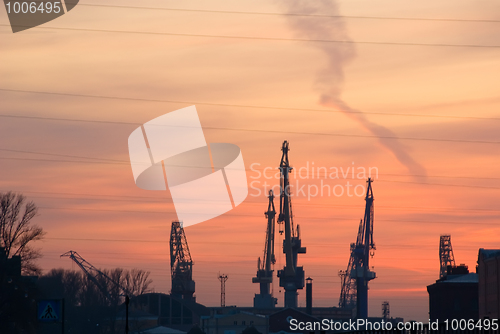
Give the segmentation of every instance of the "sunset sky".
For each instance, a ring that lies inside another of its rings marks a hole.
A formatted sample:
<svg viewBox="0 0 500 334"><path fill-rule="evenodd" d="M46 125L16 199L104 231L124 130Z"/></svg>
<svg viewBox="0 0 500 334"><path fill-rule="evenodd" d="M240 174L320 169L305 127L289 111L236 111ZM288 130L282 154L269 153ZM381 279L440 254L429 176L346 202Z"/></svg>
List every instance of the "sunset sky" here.
<svg viewBox="0 0 500 334"><path fill-rule="evenodd" d="M39 262L45 273L52 268L78 269L69 259L58 256L73 249L98 268L138 268L150 271L155 291L170 292L169 239L171 221L177 219L169 192L141 190L135 185L129 161L127 142L129 134L140 125L163 114L195 104L208 143L230 143L240 146L249 181L265 182L251 166L278 168L283 140L289 140L293 183L299 178L297 172L300 167L353 168L375 167L379 172L373 184L375 203L374 239L377 249L371 262L378 277L369 284L369 316L381 316L381 302L390 301L391 315L416 320L428 319L427 286L439 278L439 235L451 234L456 261L474 272L479 248L499 248L500 146L500 34L500 1L417 1L376 0L308 1L263 0L251 1L82 1L71 12L39 27L13 34L5 10L0 8L0 191L20 191L40 207L36 221L48 234L38 245L44 256ZM185 229L194 265L197 302L216 307L220 301L219 272L227 274L226 305L251 306L259 285L250 283L264 249L267 198L252 188L245 202L227 214ZM339 270L345 270L364 208L363 197L337 196L294 197L293 210L307 254L298 256L307 276L314 279L314 306L337 306L340 292ZM324 179L310 176L299 180L301 185L365 185L365 179ZM280 235L276 240L277 272L285 263ZM275 277L274 294L283 306L284 295ZM298 303L305 307L305 290L300 292ZM279 179L265 180L276 186ZM306 14L310 16L283 15L287 13Z"/></svg>

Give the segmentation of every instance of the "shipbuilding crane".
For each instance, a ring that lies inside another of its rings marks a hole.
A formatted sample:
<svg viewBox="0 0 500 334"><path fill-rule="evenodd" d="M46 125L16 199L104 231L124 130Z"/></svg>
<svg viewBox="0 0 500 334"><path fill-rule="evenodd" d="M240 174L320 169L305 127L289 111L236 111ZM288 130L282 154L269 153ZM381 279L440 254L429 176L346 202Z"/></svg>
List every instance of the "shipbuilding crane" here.
<svg viewBox="0 0 500 334"><path fill-rule="evenodd" d="M274 195L272 190L270 189L268 199L269 199L267 211L264 213L267 220L266 240L265 242L263 258L258 258L258 268L256 277L252 277L252 283L260 283L260 294L255 294L254 301L254 308L261 309L265 309L274 308L277 303L277 299L273 297L271 290L271 286L273 279L273 266L275 263L274 245L275 235L275 217L276 213L274 203Z"/></svg>
<svg viewBox="0 0 500 334"><path fill-rule="evenodd" d="M181 222L173 221L171 226L170 245L171 284L172 282L171 295L187 300L195 301L195 283L192 278L192 272L193 264L183 227Z"/></svg>
<svg viewBox="0 0 500 334"><path fill-rule="evenodd" d="M346 271L339 271L342 285L339 303L339 307L352 307L356 306L356 317L360 319L366 319L368 315L368 282L376 278L375 272L371 271L369 265L369 258L374 255L375 245L373 240L374 207L373 203L374 199L371 185L373 181L369 177L367 184L365 210L364 217L360 222L356 243L352 243L350 246L351 253L348 265Z"/></svg>
<svg viewBox="0 0 500 334"><path fill-rule="evenodd" d="M97 287L108 301L113 302L112 296L109 289L106 287L112 287L114 294L120 296L124 296L133 297L133 294L117 282L101 271L88 262L75 251L71 250L61 255L61 257L68 257L75 262L78 266Z"/></svg>
<svg viewBox="0 0 500 334"><path fill-rule="evenodd" d="M280 183L280 212L278 218L278 222L281 228L284 224L284 231L285 235L283 243L283 252L286 256L286 261L284 269L278 271L277 275L280 279L279 285L285 289L284 307L297 308L297 289L303 289L305 282L305 277L303 267L297 266L297 260L298 254L306 254L306 248L301 246L300 232L298 224L294 229L291 199L291 194L289 180L289 175L292 170L289 164L288 151L289 153L289 143L284 141L282 147L282 156L279 169L281 174ZM280 227L280 234L282 232Z"/></svg>
<svg viewBox="0 0 500 334"><path fill-rule="evenodd" d="M129 310L130 298L135 296L128 290L112 279L107 275L93 266L93 265L88 262L75 251L70 250L59 257L68 257L74 261L82 270L87 276L98 288L108 301L112 303L117 302L112 299L110 292L105 286L111 286L118 297L125 297L124 305L125 303L125 333L129 334Z"/></svg>

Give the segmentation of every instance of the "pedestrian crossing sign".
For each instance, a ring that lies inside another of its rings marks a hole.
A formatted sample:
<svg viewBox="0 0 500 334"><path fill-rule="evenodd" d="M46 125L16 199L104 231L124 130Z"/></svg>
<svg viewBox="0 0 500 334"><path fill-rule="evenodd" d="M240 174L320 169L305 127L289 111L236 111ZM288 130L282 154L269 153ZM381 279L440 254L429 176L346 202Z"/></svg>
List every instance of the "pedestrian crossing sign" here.
<svg viewBox="0 0 500 334"><path fill-rule="evenodd" d="M42 300L38 302L38 320L41 322L59 322L61 319L61 300Z"/></svg>

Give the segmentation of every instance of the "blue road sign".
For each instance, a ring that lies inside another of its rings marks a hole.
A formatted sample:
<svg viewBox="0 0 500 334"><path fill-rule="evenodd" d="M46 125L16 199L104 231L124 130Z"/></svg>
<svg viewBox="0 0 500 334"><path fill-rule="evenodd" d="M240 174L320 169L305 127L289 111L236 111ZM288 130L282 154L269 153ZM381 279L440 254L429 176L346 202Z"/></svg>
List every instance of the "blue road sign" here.
<svg viewBox="0 0 500 334"><path fill-rule="evenodd" d="M38 303L38 320L41 322L60 322L62 319L62 304L61 300L40 300Z"/></svg>

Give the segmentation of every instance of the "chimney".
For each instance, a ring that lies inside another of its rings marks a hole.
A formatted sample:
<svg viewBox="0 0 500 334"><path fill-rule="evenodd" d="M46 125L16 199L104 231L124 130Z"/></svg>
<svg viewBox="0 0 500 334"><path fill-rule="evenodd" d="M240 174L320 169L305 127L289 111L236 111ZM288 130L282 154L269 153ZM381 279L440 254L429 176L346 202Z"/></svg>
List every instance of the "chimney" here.
<svg viewBox="0 0 500 334"><path fill-rule="evenodd" d="M312 278L308 277L306 280L306 312L307 314L312 315Z"/></svg>

